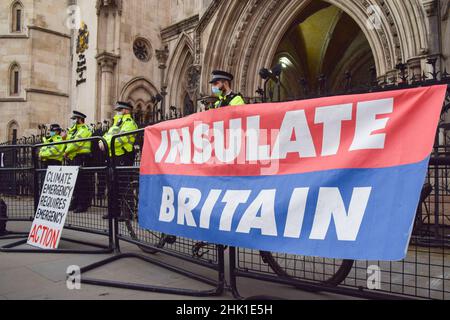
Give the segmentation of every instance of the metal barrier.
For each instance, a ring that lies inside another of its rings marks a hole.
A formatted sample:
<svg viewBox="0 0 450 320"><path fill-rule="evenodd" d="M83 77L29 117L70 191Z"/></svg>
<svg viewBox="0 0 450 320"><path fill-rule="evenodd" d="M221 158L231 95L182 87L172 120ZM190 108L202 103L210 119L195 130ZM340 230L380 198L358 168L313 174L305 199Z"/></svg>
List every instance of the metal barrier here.
<svg viewBox="0 0 450 320"><path fill-rule="evenodd" d="M34 169L32 155L33 146L29 145L25 145L7 146L0 146L0 156L1 160L0 173L0 193L9 211L7 212L8 216L0 217L0 221L5 222L11 221L18 222L23 222L32 221L34 214ZM19 238L25 235L24 233L8 232L7 230L1 237L1 239L10 239Z"/></svg>
<svg viewBox="0 0 450 320"><path fill-rule="evenodd" d="M115 141L122 137L135 135L137 141L135 145L136 156L133 165L123 166L116 162L116 157L112 156L112 190L114 204L112 214L114 218L115 244L117 255L113 257L85 267L81 269L82 274L118 260L132 258L138 259L156 265L206 284L213 287L209 290L202 290L162 287L140 284L94 279L82 276L82 282L88 284L156 292L196 296L217 296L223 292L225 283L224 258L224 246L214 245L188 239L166 235L141 228L138 222L139 172L144 130L138 130L133 132L114 136L111 142L111 153L115 155ZM161 261L157 258L160 254L180 259L195 266L209 269L215 271L217 279L213 279ZM154 256L130 253L120 253L120 241L123 241L137 245L143 252Z"/></svg>
<svg viewBox="0 0 450 320"><path fill-rule="evenodd" d="M372 261L348 261L274 253L267 253L263 255L259 251L237 248L230 248L230 281L232 292L236 298L241 298L238 287L238 278L242 277L289 285L303 290L324 291L366 298L397 298L450 299L450 161L449 152L450 140L449 133L450 125L444 123L439 126L435 145L428 172L427 182L424 186L416 216L410 245L406 259L398 262ZM441 118L444 119L450 107L450 94L449 89ZM409 86L403 85L380 88L371 91L404 89ZM428 82L429 85L438 84L435 79ZM375 283L367 282L378 277L379 282ZM448 74L445 83L449 82Z"/></svg>
<svg viewBox="0 0 450 320"><path fill-rule="evenodd" d="M450 157L447 133L450 126L441 125L436 140L435 150L431 160L426 184L422 193L407 258L398 262L372 261L350 261L264 252L238 248L229 248L230 289L236 298L242 298L239 292L238 279L242 277L282 284L309 291L322 291L368 298L401 298L450 299L450 293L450 204ZM91 214L75 216L68 220L67 227L74 230L109 235L110 249L113 244L117 255L81 269L83 274L120 259L135 258L164 268L212 286L212 290L197 290L161 287L132 283L102 280L82 277L82 283L157 292L198 296L219 295L225 290L225 247L163 234L143 229L138 224L139 214L137 207L139 196L139 172L144 130L138 130L134 132L113 136L111 153L115 154L115 141L123 136L136 135L136 157L134 163L122 166L115 155L102 166L82 169L92 180L89 184L92 188L89 193L95 208ZM19 194L27 195L28 201L22 200L16 205L20 212L13 212L12 219L30 219L34 213L38 195L39 177L43 172L30 162L26 152L11 148L12 159L20 158L21 168L0 168L0 173L9 179L9 188ZM215 272L211 278L190 271L186 268L167 263L158 257L168 257L179 259L195 266L196 270L206 268ZM34 181L34 188L10 187L21 181L15 174L26 171ZM120 253L121 242L134 243L144 254ZM110 214L107 223L100 220L102 212ZM379 90L405 89L405 86L379 88ZM21 146L35 151L39 146ZM19 208L29 208L22 212ZM444 111L449 109L447 104Z"/></svg>
<svg viewBox="0 0 450 320"><path fill-rule="evenodd" d="M109 185L110 173L109 156L103 165L94 167L81 167L78 179L84 181L85 185L79 189L85 199L89 199L89 208L87 212L78 214L69 211L64 229L106 236L108 241L106 245L62 237L60 240L94 248L96 249L67 249L47 250L23 248L17 248L27 243L28 233L5 233L0 239L25 238L19 241L0 247L0 252L71 253L96 254L113 252L113 226L112 219L102 219L111 209L110 194L105 191L100 194L98 190L98 181L103 178L105 185ZM51 144L0 146L0 153L7 154L7 160L0 169L0 173L2 189L0 193L5 201L8 209L7 217L2 219L8 222L18 221L27 222L32 222L39 203L42 182L46 173L46 169L40 169L37 153L42 146L53 146L71 143L75 141L66 141ZM106 143L102 138L95 137L77 140L77 142L97 142L102 140ZM101 197L103 205L99 206L94 199Z"/></svg>
<svg viewBox="0 0 450 320"><path fill-rule="evenodd" d="M235 298L242 299L238 286L238 279L242 277L282 284L309 291L321 291L372 299L410 299L414 298L437 299L450 299L450 257L449 253L450 239L450 216L446 213L449 208L450 198L448 183L450 168L450 159L446 141L442 141L442 133L440 129L436 142L435 152L431 161L427 180L432 189L428 194L424 194L417 214L415 226L407 258L399 262L369 261L355 261L299 256L237 248L229 248L229 260L230 288ZM139 169L143 129L130 133L138 136L136 145L137 157L133 166L118 166L112 157L114 199L118 202L114 205L115 243L119 252L121 240L136 245L144 252L155 257L132 254L118 254L117 256L84 268L83 273L120 259L135 258L158 265L192 278L213 285L215 289L204 291L189 290L176 288L165 288L128 283L83 278L83 282L99 285L167 293L198 295L219 295L224 289L224 247L193 240L161 234L140 228L138 223ZM218 281L212 281L184 269L165 264L155 258L161 254L170 256L218 271ZM373 289L368 289L371 274L379 276L379 283L373 283ZM122 136L131 135L127 133L114 137L113 141Z"/></svg>

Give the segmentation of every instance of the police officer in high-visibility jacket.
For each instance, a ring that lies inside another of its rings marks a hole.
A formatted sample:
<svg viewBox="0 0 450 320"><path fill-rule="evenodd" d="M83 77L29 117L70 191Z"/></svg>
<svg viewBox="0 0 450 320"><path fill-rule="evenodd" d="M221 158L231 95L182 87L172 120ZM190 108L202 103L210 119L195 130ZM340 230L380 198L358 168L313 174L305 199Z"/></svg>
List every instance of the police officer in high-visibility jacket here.
<svg viewBox="0 0 450 320"><path fill-rule="evenodd" d="M123 167L129 167L134 165L135 153L134 145L137 137L134 135L127 135L114 138L114 155L113 153L112 144L114 135L119 135L134 131L139 128L132 117L131 113L133 109L132 105L126 102L122 102L118 101L114 108L116 113L113 124L107 133L103 137L108 144L110 156L115 158L115 165ZM134 199L131 195L125 195L124 200L128 201L128 205L122 201L120 204L120 212L119 221L124 221L129 218L129 213L126 209L133 205ZM100 149L104 151L105 149L102 142L99 142ZM104 220L110 218L108 213L103 216Z"/></svg>
<svg viewBox="0 0 450 320"><path fill-rule="evenodd" d="M113 136L118 135L137 130L138 128L131 114L133 107L132 105L126 102L122 102L118 101L115 106L116 115L114 117L114 121L112 126L104 136L104 138L108 144L110 155L115 157L115 162L117 166L133 166L135 157L134 145L137 137L134 135L123 136L115 138L114 143L114 156L112 153L112 147L111 145ZM104 150L103 146L100 142L100 148Z"/></svg>
<svg viewBox="0 0 450 320"><path fill-rule="evenodd" d="M49 144L56 143L64 141L61 135L63 129L57 124L52 124L50 127L50 138L44 138L43 143L49 146L44 146L40 149L39 156L43 168L47 168L49 166L61 166L63 161L65 145L62 144L58 145L51 145Z"/></svg>
<svg viewBox="0 0 450 320"><path fill-rule="evenodd" d="M68 160L68 164L72 166L86 167L89 166L91 151L91 141L76 142L75 140L89 138L92 136L92 132L85 123L86 115L77 111L73 111L72 122L72 126L69 130L67 140L72 142L67 144L65 151L64 158ZM87 172L80 172L77 181L73 195L72 201L69 210L73 210L76 213L82 213L86 212L90 206L92 189L90 174Z"/></svg>
<svg viewBox="0 0 450 320"><path fill-rule="evenodd" d="M245 101L240 93L234 93L231 87L231 84L235 76L227 72L219 70L212 71L212 78L210 82L212 89L213 95L217 97L218 101L214 104L213 108L215 109L223 107L232 106L244 105Z"/></svg>

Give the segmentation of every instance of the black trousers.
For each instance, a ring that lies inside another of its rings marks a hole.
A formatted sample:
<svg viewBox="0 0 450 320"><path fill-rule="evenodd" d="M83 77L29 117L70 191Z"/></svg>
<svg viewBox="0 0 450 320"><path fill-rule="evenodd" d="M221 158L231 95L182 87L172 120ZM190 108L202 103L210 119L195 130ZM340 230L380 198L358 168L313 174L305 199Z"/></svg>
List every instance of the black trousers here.
<svg viewBox="0 0 450 320"><path fill-rule="evenodd" d="M117 156L115 159L115 165L118 167L129 167L134 165L135 155L134 151L129 153L125 153L125 154L121 156Z"/></svg>
<svg viewBox="0 0 450 320"><path fill-rule="evenodd" d="M120 216L125 219L129 219L131 214L130 210L135 210L135 200L133 196L132 190L130 188L130 184L132 180L132 175L127 175L127 177L121 177L120 180L121 187L119 188L119 192L121 199L119 204L120 212L121 210ZM134 166L135 154L134 152L131 152L115 158L115 163L116 167L130 167Z"/></svg>
<svg viewBox="0 0 450 320"><path fill-rule="evenodd" d="M83 209L88 209L91 205L94 190L93 186L92 177L92 173L81 170L80 169L72 198L71 207L75 208ZM89 166L90 162L90 155L77 155L74 159L69 161L69 166L79 166L85 168Z"/></svg>

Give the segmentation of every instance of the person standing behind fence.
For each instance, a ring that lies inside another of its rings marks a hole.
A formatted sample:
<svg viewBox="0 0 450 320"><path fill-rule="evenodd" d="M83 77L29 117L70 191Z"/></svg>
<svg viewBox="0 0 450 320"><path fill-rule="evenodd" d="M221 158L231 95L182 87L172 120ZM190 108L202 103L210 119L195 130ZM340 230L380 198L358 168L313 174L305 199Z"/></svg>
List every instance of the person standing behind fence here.
<svg viewBox="0 0 450 320"><path fill-rule="evenodd" d="M131 115L133 108L131 104L124 102L117 102L115 106L116 115L114 117L114 122L112 126L104 136L109 148L109 155L115 157L115 165L122 167L129 167L134 165L135 155L134 145L136 140L136 135L121 136L114 139L114 155L112 153L112 141L114 136L137 130L138 127ZM119 217L120 222L128 218L124 216L125 212L121 209L121 213ZM105 151L105 148L100 141L99 146L101 150ZM134 199L129 198L125 200L131 204ZM104 214L103 219L109 219L109 214Z"/></svg>
<svg viewBox="0 0 450 320"><path fill-rule="evenodd" d="M112 156L112 149L111 145L113 136L118 135L137 130L138 127L131 114L133 107L131 104L124 102L117 102L115 108L116 114L114 118L114 122L112 126L104 136L104 138L108 144L110 156ZM136 135L130 135L128 136L121 136L115 139L114 144L114 152L115 162L117 166L134 166L135 154L134 146L136 139ZM105 149L102 143L100 142L99 147L104 151Z"/></svg>
<svg viewBox="0 0 450 320"><path fill-rule="evenodd" d="M57 124L52 124L50 127L50 138L46 139L45 137L43 143L49 146L44 146L40 149L39 156L41 162L42 168L46 168L49 166L61 166L63 161L64 155L64 151L65 147L63 144L57 145L49 145L51 144L64 141L61 136L62 128Z"/></svg>
<svg viewBox="0 0 450 320"><path fill-rule="evenodd" d="M216 109L229 106L235 106L244 105L245 101L240 93L234 93L231 86L234 76L227 72L220 70L216 70L212 72L212 78L210 82L209 82L212 86L212 92L218 99L216 103L214 104L213 109Z"/></svg>
<svg viewBox="0 0 450 320"><path fill-rule="evenodd" d="M85 172L80 172L76 184L71 204L69 210L75 213L82 213L86 212L90 206L91 199L91 195L93 187L90 181L90 174ZM68 161L68 165L75 166L85 167L89 166L91 151L91 141L84 141L82 142L76 142L68 143L66 147L64 157ZM73 115L71 119L73 124L68 133L67 141L71 141L89 138L92 136L92 132L85 123L86 115L77 111L73 111Z"/></svg>

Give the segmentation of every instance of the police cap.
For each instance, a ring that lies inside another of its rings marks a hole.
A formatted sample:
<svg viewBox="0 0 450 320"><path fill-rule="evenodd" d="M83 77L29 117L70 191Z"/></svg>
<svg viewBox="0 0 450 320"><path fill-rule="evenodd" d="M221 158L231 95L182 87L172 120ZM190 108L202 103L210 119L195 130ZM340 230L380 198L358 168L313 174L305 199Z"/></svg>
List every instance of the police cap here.
<svg viewBox="0 0 450 320"><path fill-rule="evenodd" d="M87 117L86 115L82 113L77 111L73 111L73 115L72 115L71 119L86 119Z"/></svg>
<svg viewBox="0 0 450 320"><path fill-rule="evenodd" d="M118 111L116 110L126 109L130 111L134 110L133 109L133 107L130 103L119 101L118 101L115 106L114 110Z"/></svg>
<svg viewBox="0 0 450 320"><path fill-rule="evenodd" d="M62 129L59 124L51 124L50 127L50 131L62 131Z"/></svg>
<svg viewBox="0 0 450 320"><path fill-rule="evenodd" d="M210 82L211 84L217 81L221 80L225 80L232 81L234 78L234 76L230 73L220 70L214 70L212 73L212 79Z"/></svg>

